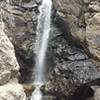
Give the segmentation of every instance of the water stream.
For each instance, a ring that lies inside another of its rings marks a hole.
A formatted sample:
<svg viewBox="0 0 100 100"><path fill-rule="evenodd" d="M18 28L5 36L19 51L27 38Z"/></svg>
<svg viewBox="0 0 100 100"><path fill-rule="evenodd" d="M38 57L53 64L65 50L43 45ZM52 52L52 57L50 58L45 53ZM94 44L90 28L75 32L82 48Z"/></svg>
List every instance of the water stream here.
<svg viewBox="0 0 100 100"><path fill-rule="evenodd" d="M46 77L45 73L46 69L45 71L46 67L45 65L46 59L45 60L46 56L46 53L48 45L49 38L50 32L51 16L52 1L50 0L43 0L41 6L39 8L40 13L38 18L37 33L36 43L35 47L36 59L35 70L34 68L35 72L35 78L34 83L36 87L36 88L32 95L31 100L42 100L42 94L40 90L40 87L44 84L46 80L45 75Z"/></svg>

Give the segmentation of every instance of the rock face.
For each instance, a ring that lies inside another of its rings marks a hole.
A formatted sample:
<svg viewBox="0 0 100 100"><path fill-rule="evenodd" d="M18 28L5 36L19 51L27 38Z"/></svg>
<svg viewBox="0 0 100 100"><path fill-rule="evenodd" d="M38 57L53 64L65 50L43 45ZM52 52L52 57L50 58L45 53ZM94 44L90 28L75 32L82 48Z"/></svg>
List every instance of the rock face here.
<svg viewBox="0 0 100 100"><path fill-rule="evenodd" d="M98 0L53 0L54 4L54 7L56 11L55 16L59 16L59 18L57 18L63 20L65 25L67 25L67 27L63 26L59 24L60 28L61 26L66 36L67 37L71 38L70 42L71 41L72 42L72 38L73 40L76 44L80 44L78 43L82 42L82 45L85 44L84 46L85 46L84 48L88 50L88 52L96 58L100 60L100 33L99 35L100 30L99 29L100 25L99 21L100 23L100 1ZM59 23L59 20L56 19L58 23Z"/></svg>
<svg viewBox="0 0 100 100"><path fill-rule="evenodd" d="M48 81L41 89L44 93L56 96L58 100L85 100L88 98L92 97L94 95L95 100L99 100L98 91L94 93L94 90L90 87L96 85L100 85L100 69L99 71L100 65L100 33L99 35L100 29L99 30L100 24L100 1L98 0L51 0L53 1L52 22L52 27L51 32L52 34L47 53L52 59L51 58L49 62L53 66L49 68L49 72ZM28 80L29 82L31 76L32 76L31 72L33 71L32 67L34 63L34 58L35 56L33 50L35 41L36 33L37 17L39 13L38 8L38 7L41 3L41 0L22 0L22 2L20 2L20 0L6 0L2 0L1 10L0 14L4 24L3 28L4 28L3 32L1 32L0 45L0 85L3 85L0 88L0 97L4 99L5 99L5 95L10 96L11 100L25 100L25 97L21 86L20 86L16 84L11 85L11 84L4 85L3 84L5 84L14 78L16 78L18 75L19 66L16 60L13 47L9 40L10 39L14 46L17 58L21 67L20 71L22 76L23 76L23 80L21 79L22 82L26 80ZM33 89L29 87L29 95ZM11 90L12 89L7 87L9 86L13 88L16 90ZM24 87L27 91L28 87ZM20 94L16 95L18 91ZM15 89L18 86L18 90ZM15 95L15 99L13 96L11 95ZM8 35L9 39L7 37Z"/></svg>
<svg viewBox="0 0 100 100"><path fill-rule="evenodd" d="M24 79L20 81L28 80L28 78L27 76L31 76L27 74L32 73L31 72L32 68L31 67L33 66L34 62L34 57L33 59L34 54L33 50L35 41L36 33L37 18L38 12L39 14L38 7L41 2L41 0L22 0L22 2L19 1L21 0L9 0L9 2L6 0L1 3L1 15L3 16L2 20L3 18L4 26L4 31L5 33L9 38L13 44L15 48L17 58L18 58L19 63L21 67L21 69L20 70L22 74L21 74L23 78ZM27 75L26 77L24 76L26 73Z"/></svg>
<svg viewBox="0 0 100 100"><path fill-rule="evenodd" d="M78 100L86 100L84 99L90 97L90 94L83 94L82 91L84 91L84 93L91 93L92 90L87 86L84 86L84 84L88 84L90 81L92 84L92 81L97 79L100 78L100 72L97 68L99 64L99 62L95 61L87 56L84 51L80 49L73 46L70 46L66 40L64 39L63 35L61 36L61 35L56 37L56 39L52 40L50 47L52 48L53 57L55 66L53 70L50 72L49 76L49 80L45 86L43 87L42 88L44 93L51 94L58 97L60 99L65 98L63 99L73 100L73 98L78 98L74 100L80 99ZM96 82L94 85L97 84Z"/></svg>
<svg viewBox="0 0 100 100"><path fill-rule="evenodd" d="M90 98L86 100L100 100L100 87L96 86L92 87L94 91L94 95Z"/></svg>
<svg viewBox="0 0 100 100"><path fill-rule="evenodd" d="M17 81L16 81L18 77L19 73L19 65L15 56L15 53L14 48L12 44L9 40L7 36L4 34L3 29L4 28L2 23L1 25L0 23L0 100L8 100L9 97L9 100L25 100L26 96L25 98L25 92L24 94L23 87L20 85L19 85ZM2 24L2 28L1 26Z"/></svg>
<svg viewBox="0 0 100 100"><path fill-rule="evenodd" d="M100 2L97 0L53 0L53 6L54 10L53 15L53 22L57 28L53 33L55 33L52 40L50 44L51 49L50 49L53 55L54 66L55 66L50 73L49 78L49 80L46 85L45 85L40 89L42 89L44 93L55 95L59 98L58 99L62 100L62 98L66 100L66 99L71 100L85 100L90 97L93 96L94 92L91 88L90 85L100 85L100 73L99 69L100 65L99 61L100 59L100 52L99 48L100 46L99 41L100 41L99 37L100 37L99 31L100 33L99 26L99 11L100 7L99 4ZM97 80L97 79L99 79L99 84Z"/></svg>
<svg viewBox="0 0 100 100"><path fill-rule="evenodd" d="M100 100L100 88L96 89L94 96L94 100Z"/></svg>
<svg viewBox="0 0 100 100"><path fill-rule="evenodd" d="M10 83L12 84L8 84L1 86L0 87L0 100L26 100L26 97L24 93L23 88L22 86L16 83Z"/></svg>
<svg viewBox="0 0 100 100"><path fill-rule="evenodd" d="M16 78L18 76L19 66L16 59L15 54L14 47L13 46L7 37L4 33L2 30L1 32L2 28L0 31L0 85L7 83L11 78Z"/></svg>

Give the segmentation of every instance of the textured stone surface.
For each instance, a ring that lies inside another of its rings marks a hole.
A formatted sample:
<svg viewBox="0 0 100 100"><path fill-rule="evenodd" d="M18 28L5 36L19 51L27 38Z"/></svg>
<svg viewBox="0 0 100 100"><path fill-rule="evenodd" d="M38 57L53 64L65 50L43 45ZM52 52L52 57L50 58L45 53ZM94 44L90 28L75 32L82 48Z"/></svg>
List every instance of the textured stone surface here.
<svg viewBox="0 0 100 100"><path fill-rule="evenodd" d="M92 81L98 78L100 78L100 71L96 68L100 67L100 65L99 61L96 61L92 59L90 55L92 55L97 58L100 59L99 56L100 56L99 51L99 26L99 1L95 0L96 1L88 0L53 0L53 6L55 10L53 18L54 17L53 21L56 26L58 29L52 33L55 33L54 37L54 41L53 38L51 44L50 42L51 49L50 49L53 55L54 66L55 66L50 73L49 80L45 86L43 87L44 89L44 93L50 93L50 94L58 96L60 99L63 98L70 100L70 99L74 97L71 95L80 95L80 98L79 96L75 96L80 100L83 100L93 95L90 95L91 93L91 89L86 89L89 87L82 87L82 90L77 87L81 87L84 84ZM85 94L82 95L83 91L82 93L83 89ZM79 89L80 93L78 94L77 92ZM85 52L85 50L87 51L89 52ZM96 84L95 82L94 86ZM89 96L88 93L89 93L90 93Z"/></svg>
<svg viewBox="0 0 100 100"><path fill-rule="evenodd" d="M2 7L2 11L3 21L5 25L4 26L4 31L8 36L10 40L11 40L15 47L18 52L17 52L19 56L20 56L25 60L27 61L28 60L30 61L32 57L32 46L34 42L36 28L37 20L37 12L35 11L38 5L36 4L34 0L33 0L28 3L23 1L24 2L15 2L11 0L10 1L12 2L10 3L3 2ZM19 3L18 5L15 3Z"/></svg>
<svg viewBox="0 0 100 100"><path fill-rule="evenodd" d="M54 34L52 34L47 53L52 58L50 62L52 66L53 67L47 68L50 70L49 75L49 79L46 85L43 86L42 89L44 93L53 94L51 95L57 96L57 99L67 99L69 100L74 98L75 97L80 100L84 100L88 98L93 95L92 92L91 88L88 86L83 86L83 84L88 84L88 82L92 84L92 81L98 79L96 78L100 78L100 72L99 70L100 66L100 62L97 62L99 61L93 59L94 57L100 60L100 36L99 32L100 13L100 1L98 0L53 0L53 19L52 21L53 23L51 31ZM38 8L38 6L41 2L41 0L21 0L24 2L20 2L20 0L10 0L10 3L6 2L7 0L3 3L0 16L1 18L3 15L4 30L3 30L8 36L10 40L11 40L15 47L18 60L20 64L23 68L21 70L22 75L27 75L27 77L25 76L25 80L30 80L29 76L31 77L32 76L31 72L33 71L31 67L33 62L33 57L32 59L33 54L33 50L35 41L36 31L37 20L37 16L39 12L37 8ZM3 84L9 81L12 75L13 70L7 70L3 69L5 71L1 72L2 84ZM5 68L5 64L5 63L1 65ZM6 61L4 57L4 62L8 61L7 60ZM97 85L97 82L94 84L93 85ZM15 70L14 73L17 72ZM4 47L5 48L8 46ZM84 52L87 51L89 52ZM94 56L89 56L92 55ZM30 75L28 76L29 73Z"/></svg>
<svg viewBox="0 0 100 100"><path fill-rule="evenodd" d="M49 74L49 80L46 85L41 88L42 89L44 93L51 94L55 96L55 95L60 99L64 98L66 100L66 99L71 100L76 97L76 98L80 100L84 100L93 95L89 95L92 94L91 89L89 87L85 87L81 85L86 84L89 82L93 83L92 82L92 81L97 79L100 78L100 72L97 68L100 64L99 62L92 59L87 55L86 54L83 50L73 46L69 45L62 33L56 30L55 34L56 33L57 33L52 39L52 41L50 41L50 45L49 52L52 52L53 58L53 62L55 67L53 68ZM82 96L82 91L84 91L84 93ZM97 82L93 84L97 84Z"/></svg>
<svg viewBox="0 0 100 100"><path fill-rule="evenodd" d="M12 45L7 36L6 36L2 30L1 28L0 33L0 83L1 85L6 83L12 78L14 78L18 76L19 66L15 56L15 53L13 45Z"/></svg>
<svg viewBox="0 0 100 100"><path fill-rule="evenodd" d="M0 12L3 17L1 19L3 20L4 26L4 32L9 38L13 44L15 48L17 59L18 57L18 61L21 68L20 69L20 70L22 74L21 74L23 78L22 80L21 78L21 82L25 81L26 80L30 80L27 78L31 76L29 75L28 74L30 74L34 63L34 57L33 59L34 54L33 50L35 41L36 33L37 18L38 12L39 14L38 8L39 4L40 6L41 0L22 0L22 2L19 1L21 0L9 0L9 2L6 1L8 0L3 1L1 4L1 12ZM27 73L27 76L24 75L26 75Z"/></svg>
<svg viewBox="0 0 100 100"><path fill-rule="evenodd" d="M100 87L98 86L93 86L92 88L94 91L94 95L90 98L86 100L100 100Z"/></svg>
<svg viewBox="0 0 100 100"><path fill-rule="evenodd" d="M8 38L3 31L4 27L3 24L0 23L0 100L26 100L26 96L25 96L23 87L20 85L19 85L17 80L19 73L19 65L16 58L15 53L15 52L14 48L12 44Z"/></svg>
<svg viewBox="0 0 100 100"><path fill-rule="evenodd" d="M56 18L56 19L58 23L60 29L61 27L63 31L66 36L67 39L68 37L72 40L68 40L75 43L73 44L80 44L78 43L82 42L82 44L85 50L87 49L90 54L94 56L96 58L100 60L100 31L99 26L100 28L100 1L98 0L62 0L64 1L60 0L53 0L54 3L54 7L56 11L55 16L56 16L59 16L58 21L57 19L57 17ZM59 18L64 21L64 26L60 23ZM65 27L66 26L68 27Z"/></svg>
<svg viewBox="0 0 100 100"><path fill-rule="evenodd" d="M10 83L2 86L0 86L0 100L26 100L26 97L24 93L23 88L22 86L16 83L12 83L10 84Z"/></svg>
<svg viewBox="0 0 100 100"><path fill-rule="evenodd" d="M100 88L96 89L94 96L94 100L100 100Z"/></svg>

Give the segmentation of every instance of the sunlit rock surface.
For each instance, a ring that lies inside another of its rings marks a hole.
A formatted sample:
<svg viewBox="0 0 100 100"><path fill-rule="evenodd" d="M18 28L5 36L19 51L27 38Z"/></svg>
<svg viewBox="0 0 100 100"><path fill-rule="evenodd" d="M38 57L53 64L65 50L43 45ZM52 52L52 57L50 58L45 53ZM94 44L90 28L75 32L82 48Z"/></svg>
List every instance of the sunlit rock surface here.
<svg viewBox="0 0 100 100"><path fill-rule="evenodd" d="M15 53L14 48L12 44L9 40L7 36L5 35L3 31L1 31L2 29L1 27L0 34L0 85L7 83L11 78L16 78L18 76L19 66L17 60L15 56Z"/></svg>
<svg viewBox="0 0 100 100"><path fill-rule="evenodd" d="M26 98L23 87L22 86L18 84L18 80L17 79L19 75L19 65L16 58L15 53L15 52L14 48L12 44L8 38L3 31L3 23L0 23L0 100L26 100Z"/></svg>
<svg viewBox="0 0 100 100"><path fill-rule="evenodd" d="M0 87L0 100L26 100L26 98L25 94L23 90L23 87L17 83L8 83L8 84L1 86Z"/></svg>

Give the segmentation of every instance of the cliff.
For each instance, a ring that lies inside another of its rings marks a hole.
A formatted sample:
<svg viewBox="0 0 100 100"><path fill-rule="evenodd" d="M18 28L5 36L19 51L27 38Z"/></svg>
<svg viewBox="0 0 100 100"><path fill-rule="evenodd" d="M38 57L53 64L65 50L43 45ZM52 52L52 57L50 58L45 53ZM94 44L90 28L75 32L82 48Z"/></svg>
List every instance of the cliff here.
<svg viewBox="0 0 100 100"><path fill-rule="evenodd" d="M18 85L18 79L17 79L19 75L19 65L15 56L15 52L14 48L12 44L8 38L3 31L3 25L0 21L0 100L9 100L7 99L12 100L26 100L26 98L23 88L19 83Z"/></svg>
<svg viewBox="0 0 100 100"><path fill-rule="evenodd" d="M47 65L48 80L46 84L41 88L44 94L55 96L59 100L99 100L100 98L99 88L100 82L100 33L99 35L100 29L100 0L53 0L52 15L52 19L50 40L48 45L47 58L48 61L46 65ZM0 67L0 86L0 100L8 99L4 96L7 94L11 96L11 100L17 100L16 97L18 97L18 100L25 100L25 95L22 86L18 84L17 78L20 71L20 77L19 79L21 83L26 83L34 80L34 75L33 70L35 63L35 56L34 49L36 37L36 30L39 11L38 7L41 5L41 0L22 0L22 2L19 0L11 0L8 4L7 0L2 0L1 3L0 19L2 20L1 26L3 25L3 31L1 27L0 29ZM4 95L3 92L7 92ZM12 95L17 95L15 96Z"/></svg>

